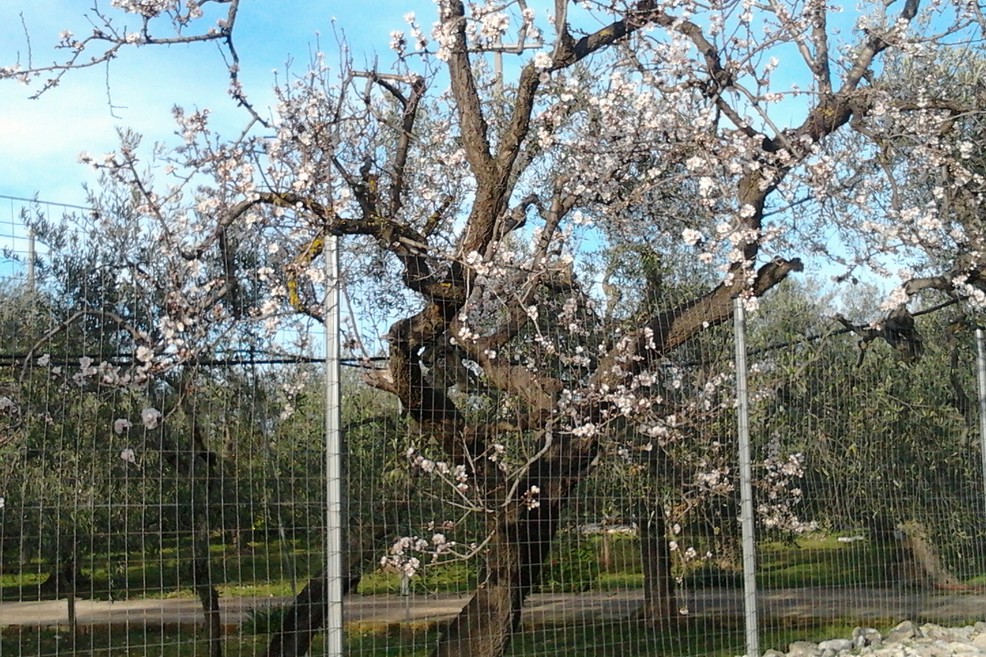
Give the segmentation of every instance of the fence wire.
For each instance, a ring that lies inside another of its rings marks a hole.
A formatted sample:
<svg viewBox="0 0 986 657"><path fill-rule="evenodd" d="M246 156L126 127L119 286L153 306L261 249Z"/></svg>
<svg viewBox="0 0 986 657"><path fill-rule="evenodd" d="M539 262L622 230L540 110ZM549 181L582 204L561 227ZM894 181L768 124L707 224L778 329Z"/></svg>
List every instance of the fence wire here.
<svg viewBox="0 0 986 657"><path fill-rule="evenodd" d="M570 285L546 290L515 335L497 354L469 352L467 329L421 349L417 373L430 415L402 406L387 388L399 385L383 345L359 347L350 337L364 331L358 309L375 304L353 280L343 290L342 369L339 444L327 440L323 325L308 318L261 341L252 329L199 337L212 351L151 353L139 330L157 331L167 300L100 262L81 233L63 232L58 245L36 243L13 201L0 231L5 246L0 300L0 655L270 655L335 654L326 634L335 585L344 593L344 655L736 655L750 652L749 611L756 608L756 646L787 652L792 641L840 640L860 648L903 621L965 624L983 619L986 527L973 323L952 307L924 315L892 344L845 331L846 322L864 324L868 299L840 301L841 324L811 285L784 284L746 317L752 500L757 595L744 595L734 329L729 323L710 327L653 360L644 339L634 357L607 363L610 379L594 373L634 324L631 306L673 307L694 291L686 285L636 286L628 279L623 294L576 295ZM327 452L338 448L344 477L338 518L327 515ZM342 530L341 571L331 571L326 535L334 521ZM29 216L60 217L63 207L25 202ZM510 364L512 381L495 380L494 358Z"/></svg>

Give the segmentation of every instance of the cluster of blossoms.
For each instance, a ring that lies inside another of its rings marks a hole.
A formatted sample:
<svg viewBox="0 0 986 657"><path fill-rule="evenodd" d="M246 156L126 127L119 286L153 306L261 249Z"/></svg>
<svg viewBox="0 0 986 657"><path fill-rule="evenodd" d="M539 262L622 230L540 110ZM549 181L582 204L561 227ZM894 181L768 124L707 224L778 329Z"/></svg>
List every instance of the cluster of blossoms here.
<svg viewBox="0 0 986 657"><path fill-rule="evenodd" d="M420 454L413 448L409 448L406 455L413 467L426 474L436 476L453 486L455 490L461 494L469 491L470 487L468 483L469 476L465 465L451 465L443 461L435 461Z"/></svg>
<svg viewBox="0 0 986 657"><path fill-rule="evenodd" d="M521 495L520 502L522 506L529 510L539 508L541 503L539 497L541 491L540 487L536 485L533 485Z"/></svg>
<svg viewBox="0 0 986 657"><path fill-rule="evenodd" d="M79 358L79 368L72 370L70 378L72 383L79 388L91 383L135 390L143 386L148 380L150 368L149 363L142 363L134 367L126 368L103 361L97 364L91 357L84 356ZM48 368L51 375L56 377L62 375L64 371L61 366L51 366L50 355L44 354L35 361L38 366Z"/></svg>
<svg viewBox="0 0 986 657"><path fill-rule="evenodd" d="M194 20L200 19L204 14L201 5L208 0L111 0L111 6L127 13L139 15L147 19L154 18L167 13L171 14L177 24L183 26ZM130 35L128 34L128 43Z"/></svg>
<svg viewBox="0 0 986 657"><path fill-rule="evenodd" d="M426 50L429 44L429 40L418 23L414 12L409 12L404 15L404 21L408 24L411 36L413 40L416 51L421 52ZM392 31L390 46L398 55L402 57L406 55L407 40L404 31Z"/></svg>
<svg viewBox="0 0 986 657"><path fill-rule="evenodd" d="M382 557L379 562L381 567L399 572L408 577L413 577L422 566L422 561L417 556L427 556L431 562L436 562L451 552L456 545L455 541L449 541L443 533L434 533L429 540L415 536L409 536L399 537L391 547L386 555Z"/></svg>
<svg viewBox="0 0 986 657"><path fill-rule="evenodd" d="M0 396L0 415L12 416L19 414L19 408L16 402L10 396Z"/></svg>
<svg viewBox="0 0 986 657"><path fill-rule="evenodd" d="M756 481L759 501L756 511L758 518L766 529L797 533L805 533L817 530L818 526L816 522L807 522L799 519L795 508L803 501L803 490L796 484L804 475L804 455L796 453L785 456L773 455L764 460Z"/></svg>
<svg viewBox="0 0 986 657"><path fill-rule="evenodd" d="M703 460L699 464L700 469L695 474L693 480L693 486L701 494L707 496L720 496L732 494L735 489L735 485L732 475L732 468L724 465L716 467Z"/></svg>
<svg viewBox="0 0 986 657"><path fill-rule="evenodd" d="M709 550L700 555L699 551L694 546L689 546L682 548L677 539L673 539L668 542L669 550L678 556L683 565L687 565L701 558L708 559L713 556ZM682 526L678 523L673 523L671 527L673 536L680 536L682 532Z"/></svg>
<svg viewBox="0 0 986 657"><path fill-rule="evenodd" d="M126 12L140 15L146 17L153 17L167 12L176 10L178 6L178 0L111 0L111 6Z"/></svg>

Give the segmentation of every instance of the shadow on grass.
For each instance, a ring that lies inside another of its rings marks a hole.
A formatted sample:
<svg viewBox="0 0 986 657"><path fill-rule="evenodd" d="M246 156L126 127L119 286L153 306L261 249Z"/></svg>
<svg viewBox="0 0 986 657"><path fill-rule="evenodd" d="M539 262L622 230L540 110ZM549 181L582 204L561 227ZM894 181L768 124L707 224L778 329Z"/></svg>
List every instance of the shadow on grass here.
<svg viewBox="0 0 986 657"><path fill-rule="evenodd" d="M731 657L746 653L744 627L735 619L706 618L684 619L665 629L641 620L578 625L567 625L533 628L516 637L508 653L509 657L523 657L554 654L570 656L599 657L688 657L692 656ZM797 640L820 640L837 637L850 637L854 623L828 621L805 621L785 627L772 627L761 632L761 651L771 648L786 650L789 644Z"/></svg>
<svg viewBox="0 0 986 657"><path fill-rule="evenodd" d="M725 618L686 618L663 630L640 619L598 623L525 626L513 639L505 657L540 657L544 655L561 655L577 657L729 657L746 653L744 629L738 620ZM42 656L72 654L86 657L98 655L105 657L143 655L158 655L162 657L188 657L208 654L207 645L201 633L190 629L164 628L93 630L76 636L73 648L69 634L48 629L8 628L0 636L0 654ZM430 624L407 624L373 627L352 624L346 631L346 655L366 657L426 657L441 632ZM771 648L786 651L791 642L799 640L818 641L831 638L850 638L854 624L850 621L797 619L784 622L772 622L761 633L761 651ZM224 653L226 657L251 657L261 654L269 637L262 632L256 634L232 633L225 638ZM310 654L322 654L320 637Z"/></svg>
<svg viewBox="0 0 986 657"><path fill-rule="evenodd" d="M192 596L190 566L193 554L189 544L179 544L144 553L97 555L81 561L81 583L76 592L77 597L95 600ZM216 583L222 595L246 595L269 596L291 595L293 587L298 590L306 584L308 573L319 569L323 557L318 547L292 541L284 545L277 542L251 544L248 550L235 550L223 545L212 546L212 558ZM0 601L31 601L62 598L68 593L63 586L59 591L46 583L50 566L35 562L12 573L9 566L0 575Z"/></svg>

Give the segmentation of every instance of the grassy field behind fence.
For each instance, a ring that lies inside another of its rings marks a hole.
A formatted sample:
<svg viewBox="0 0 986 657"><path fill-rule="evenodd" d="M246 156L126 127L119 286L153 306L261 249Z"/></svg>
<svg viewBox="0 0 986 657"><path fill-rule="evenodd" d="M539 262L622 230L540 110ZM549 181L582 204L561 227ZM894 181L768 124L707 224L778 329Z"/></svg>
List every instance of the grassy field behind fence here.
<svg viewBox="0 0 986 657"><path fill-rule="evenodd" d="M712 632L707 620L695 619L680 624L671 631L657 629L637 621L591 625L558 625L529 629L516 637L505 657L532 657L549 654L610 657L651 657L691 655L714 657L730 657L744 653L744 629L736 624L717 623ZM98 630L78 636L73 647L68 636L49 630L23 630L4 633L0 638L0 655L31 655L72 654L83 656L159 655L163 657L204 657L208 654L206 643L188 630L149 629L148 630ZM433 644L434 630L415 628L383 628L378 630L347 632L347 652L372 657L425 657ZM768 629L760 639L764 648L786 648L793 641L849 636L854 625L829 621ZM268 637L261 635L236 635L227 637L224 654L228 657L254 657L262 653ZM321 644L316 641L311 654L321 654Z"/></svg>
<svg viewBox="0 0 986 657"><path fill-rule="evenodd" d="M840 543L836 537L820 536L798 540L797 544L780 542L761 544L758 551L759 585L765 589L810 587L881 586L893 578L899 558L892 547L876 547L866 542ZM96 600L195 596L188 581L188 548L173 546L154 553L99 555L84 562L78 596ZM322 557L318 549L298 541L250 544L246 550L212 546L221 596L288 596L303 587L309 574L318 570ZM637 539L629 535L585 537L589 550L573 550L554 555L545 578L545 592L606 591L642 588L644 579ZM25 601L55 598L56 591L42 585L50 568L38 562L22 565L4 564L0 577L0 598L4 601ZM469 564L428 565L411 582L412 591L419 594L469 591L475 584L475 568ZM681 572L683 587L691 588L742 586L739 569L708 563ZM402 585L399 574L375 571L366 573L357 592L361 594L398 594Z"/></svg>
<svg viewBox="0 0 986 657"><path fill-rule="evenodd" d="M550 654L618 656L651 655L742 655L744 636L740 618L685 618L671 628L660 629L634 619L614 623L529 626L514 640L509 655L516 657ZM893 547L875 546L866 541L844 542L833 536L815 536L794 542L760 544L758 583L766 590L781 588L887 586L900 564ZM0 656L71 654L82 655L156 655L178 657L206 654L206 645L192 628L147 628L135 629L88 628L75 637L49 629L7 628L0 638ZM213 559L223 580L221 596L291 596L321 564L320 551L299 541L250 544L246 549L214 548ZM194 595L188 585L184 547L176 545L154 554L103 555L82 565L87 587L78 593L81 598L97 599L150 598ZM569 581L560 589L548 582L545 589L610 591L641 589L643 579L637 538L625 535L595 535L579 539L590 548L554 555L551 567L564 570ZM351 626L347 634L348 652L370 657L426 655L435 635L435 627L426 623L391 626ZM768 623L762 638L763 648L785 648L792 640L848 637L857 623L852 619L796 618ZM225 654L232 657L260 654L279 618L276 611L252 616L225 640ZM468 591L476 584L472 568L462 563L428 567L412 584L416 594ZM36 563L22 569L6 563L0 581L3 601L26 601L52 598L54 594L38 587L46 568ZM738 571L709 563L681 573L683 588L733 587L742 585ZM376 571L366 574L357 593L367 595L392 595L400 592L400 578L395 574ZM581 580L571 574L583 572Z"/></svg>

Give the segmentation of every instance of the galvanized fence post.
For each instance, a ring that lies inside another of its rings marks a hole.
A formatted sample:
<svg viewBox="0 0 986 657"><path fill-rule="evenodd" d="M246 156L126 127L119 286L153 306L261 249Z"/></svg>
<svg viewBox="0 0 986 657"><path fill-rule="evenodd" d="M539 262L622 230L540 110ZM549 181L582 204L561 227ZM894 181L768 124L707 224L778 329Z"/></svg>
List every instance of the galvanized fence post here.
<svg viewBox="0 0 986 657"><path fill-rule="evenodd" d="M741 298L734 299L734 329L737 407L739 475L740 479L740 519L742 534L742 550L746 644L746 657L760 657L758 626L756 578L756 564L752 483L752 467L749 428L749 401L748 397L745 328L745 308Z"/></svg>
<svg viewBox="0 0 986 657"><path fill-rule="evenodd" d="M327 605L325 654L331 657L340 657L343 653L343 609L342 534L343 530L342 507L342 463L340 406L341 402L339 354L339 297L338 237L327 234L324 249L326 276L325 315L325 405L326 513L326 593Z"/></svg>
<svg viewBox="0 0 986 657"><path fill-rule="evenodd" d="M976 332L977 356L977 373L980 434L981 466L983 474L983 485L984 505L986 505L986 345L984 345L984 332L982 328L977 328Z"/></svg>

